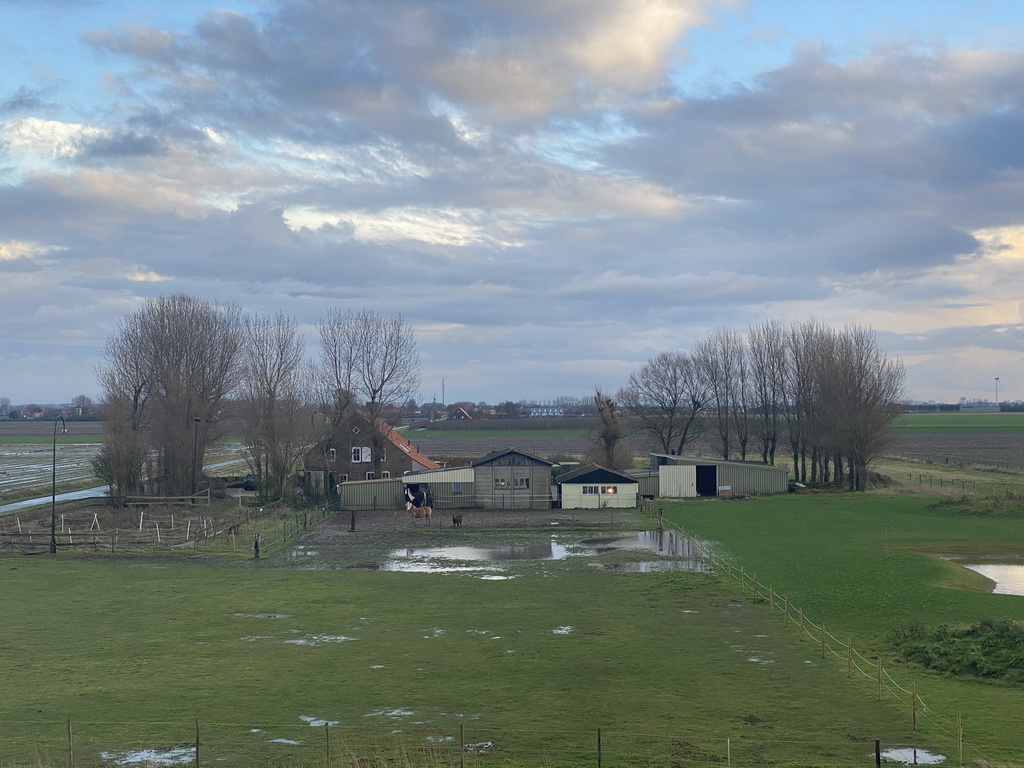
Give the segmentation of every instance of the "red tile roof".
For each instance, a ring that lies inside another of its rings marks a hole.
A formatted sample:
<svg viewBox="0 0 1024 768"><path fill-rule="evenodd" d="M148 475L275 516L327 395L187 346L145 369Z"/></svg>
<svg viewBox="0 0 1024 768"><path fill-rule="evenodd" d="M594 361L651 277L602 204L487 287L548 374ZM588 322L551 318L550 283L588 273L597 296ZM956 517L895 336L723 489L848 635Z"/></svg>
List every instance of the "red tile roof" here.
<svg viewBox="0 0 1024 768"><path fill-rule="evenodd" d="M377 419L377 427L381 434L385 437L400 450L411 458L416 463L427 469L440 469L441 465L435 462L421 452L406 438L381 419Z"/></svg>

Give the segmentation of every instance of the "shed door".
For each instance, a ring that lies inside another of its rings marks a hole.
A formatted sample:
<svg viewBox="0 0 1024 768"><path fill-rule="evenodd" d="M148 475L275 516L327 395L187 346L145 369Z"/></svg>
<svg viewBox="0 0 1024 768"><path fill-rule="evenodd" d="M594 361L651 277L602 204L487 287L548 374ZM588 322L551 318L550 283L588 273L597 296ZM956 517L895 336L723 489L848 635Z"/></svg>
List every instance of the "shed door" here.
<svg viewBox="0 0 1024 768"><path fill-rule="evenodd" d="M718 496L717 465L696 466L696 491L698 496Z"/></svg>

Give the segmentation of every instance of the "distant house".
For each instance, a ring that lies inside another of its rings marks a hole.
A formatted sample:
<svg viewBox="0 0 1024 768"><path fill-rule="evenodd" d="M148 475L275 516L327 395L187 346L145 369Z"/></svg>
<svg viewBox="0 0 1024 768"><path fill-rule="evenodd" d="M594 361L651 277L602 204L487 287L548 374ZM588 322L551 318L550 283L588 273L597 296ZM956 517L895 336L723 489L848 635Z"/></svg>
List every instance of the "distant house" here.
<svg viewBox="0 0 1024 768"><path fill-rule="evenodd" d="M330 435L311 449L304 458L307 492L317 496L332 491L339 484L350 481L398 478L411 471L441 468L438 464L421 452L410 441L380 419L373 425L366 413L356 412ZM383 455L379 457L379 475L375 468L374 442L384 444ZM372 439L372 429L376 429L382 439L377 442Z"/></svg>
<svg viewBox="0 0 1024 768"><path fill-rule="evenodd" d="M621 472L592 464L560 475L557 479L561 509L632 508L637 507L637 500L639 484L636 478Z"/></svg>
<svg viewBox="0 0 1024 768"><path fill-rule="evenodd" d="M556 417L565 415L565 411L563 407L559 406L530 406L530 417Z"/></svg>
<svg viewBox="0 0 1024 768"><path fill-rule="evenodd" d="M471 463L474 473L477 505L484 508L515 509L550 509L552 504L551 462L512 448L508 448L488 455Z"/></svg>

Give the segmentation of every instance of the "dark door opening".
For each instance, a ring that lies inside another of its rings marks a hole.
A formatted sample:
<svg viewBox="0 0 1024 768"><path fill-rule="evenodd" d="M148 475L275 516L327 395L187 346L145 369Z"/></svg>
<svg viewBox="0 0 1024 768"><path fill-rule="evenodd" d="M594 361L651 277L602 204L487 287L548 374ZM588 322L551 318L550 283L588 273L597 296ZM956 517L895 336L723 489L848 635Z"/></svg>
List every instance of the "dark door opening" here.
<svg viewBox="0 0 1024 768"><path fill-rule="evenodd" d="M696 491L698 496L717 496L718 483L717 480L717 466L713 465L697 466L696 467Z"/></svg>

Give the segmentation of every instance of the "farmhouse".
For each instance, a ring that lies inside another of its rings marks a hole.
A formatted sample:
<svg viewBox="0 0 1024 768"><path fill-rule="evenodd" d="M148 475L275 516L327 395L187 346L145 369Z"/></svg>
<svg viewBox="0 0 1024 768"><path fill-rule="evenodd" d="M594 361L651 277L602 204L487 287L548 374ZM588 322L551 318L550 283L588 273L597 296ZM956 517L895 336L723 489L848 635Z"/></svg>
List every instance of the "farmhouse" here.
<svg viewBox="0 0 1024 768"><path fill-rule="evenodd" d="M438 469L439 465L417 449L412 443L380 419L374 426L363 412L357 412L335 429L332 434L312 448L304 458L307 493L318 496L335 489L337 485L350 481L384 479L403 476L407 472L415 470ZM375 443L381 451L379 479L376 473L373 454ZM373 429L377 430L377 439L373 440Z"/></svg>
<svg viewBox="0 0 1024 768"><path fill-rule="evenodd" d="M658 472L658 496L664 498L686 498L709 496L752 495L786 493L789 488L789 470L758 462L731 461L660 454L650 454L650 468Z"/></svg>
<svg viewBox="0 0 1024 768"><path fill-rule="evenodd" d="M553 463L512 448L508 448L488 455L471 463L474 473L477 506L485 508L527 509L550 509L553 500L551 470Z"/></svg>
<svg viewBox="0 0 1024 768"><path fill-rule="evenodd" d="M563 474L557 477L561 509L630 508L637 506L638 481L629 475L597 465L589 465Z"/></svg>

